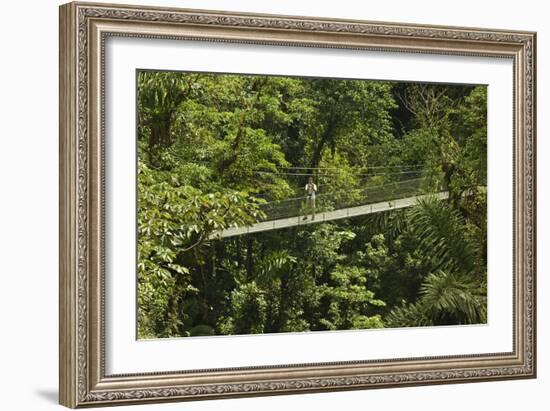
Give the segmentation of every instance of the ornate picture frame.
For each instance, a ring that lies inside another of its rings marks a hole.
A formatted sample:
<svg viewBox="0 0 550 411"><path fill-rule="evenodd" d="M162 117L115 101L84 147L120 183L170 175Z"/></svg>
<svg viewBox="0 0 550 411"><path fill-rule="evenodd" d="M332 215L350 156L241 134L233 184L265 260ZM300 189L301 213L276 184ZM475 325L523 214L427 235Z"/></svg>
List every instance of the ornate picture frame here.
<svg viewBox="0 0 550 411"><path fill-rule="evenodd" d="M536 144L536 33L526 32L324 19L314 18L85 3L74 2L60 6L60 403L70 408L137 403L299 393L527 378L536 378L536 182L535 178ZM105 206L105 113L105 41L111 37L209 41L213 42L383 51L441 55L509 58L513 63L513 138L514 142L513 187L514 248L513 285L513 351L467 355L318 363L197 370L192 372L154 372L108 375L105 369Z"/></svg>

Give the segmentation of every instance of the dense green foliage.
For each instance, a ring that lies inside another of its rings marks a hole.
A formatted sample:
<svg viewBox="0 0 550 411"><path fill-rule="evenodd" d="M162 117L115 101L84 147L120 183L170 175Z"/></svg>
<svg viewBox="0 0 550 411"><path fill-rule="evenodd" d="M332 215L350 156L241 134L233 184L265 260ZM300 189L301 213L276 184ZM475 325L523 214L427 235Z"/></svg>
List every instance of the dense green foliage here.
<svg viewBox="0 0 550 411"><path fill-rule="evenodd" d="M139 72L138 85L138 331L139 338L371 328L486 323L486 87L413 84L370 81L162 72ZM302 195L310 171L326 170L314 177L321 193L338 192L348 200L363 188L406 178L408 172L425 175L424 192L450 191L449 200L424 199L414 207L346 219L218 239L211 235L226 228L253 224L265 217L261 204Z"/></svg>

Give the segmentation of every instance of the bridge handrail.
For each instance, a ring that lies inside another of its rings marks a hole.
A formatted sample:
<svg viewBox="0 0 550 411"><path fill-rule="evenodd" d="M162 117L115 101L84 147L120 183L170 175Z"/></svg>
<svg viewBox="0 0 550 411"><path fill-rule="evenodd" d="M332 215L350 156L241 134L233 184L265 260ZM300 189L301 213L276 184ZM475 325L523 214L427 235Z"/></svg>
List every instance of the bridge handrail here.
<svg viewBox="0 0 550 411"><path fill-rule="evenodd" d="M369 199L368 203L386 200L390 201L405 196L413 195L418 192L420 185L426 178L413 179L387 183L360 189L346 190L328 193L316 196L320 201L316 203L315 212L321 212L329 210L333 208L339 209L357 205L357 200L349 199L337 205L330 203L331 196L335 197L339 194L348 194L355 197L358 193ZM308 196L301 196L290 199L262 204L261 207L267 215L263 221L268 221L286 216L290 217L304 214L304 200ZM363 201L361 205L367 204Z"/></svg>
<svg viewBox="0 0 550 411"><path fill-rule="evenodd" d="M358 192L371 189L378 187L388 186L392 184L405 183L414 181L425 180L427 177L418 177L418 178L396 181L383 183L363 188L359 188L348 190L343 190L334 192L330 192L318 194L316 194L316 198L332 195L344 193L354 192ZM268 204L281 203L293 201L300 199L306 199L307 195L302 196L294 197L281 200L275 200L263 203L262 206Z"/></svg>

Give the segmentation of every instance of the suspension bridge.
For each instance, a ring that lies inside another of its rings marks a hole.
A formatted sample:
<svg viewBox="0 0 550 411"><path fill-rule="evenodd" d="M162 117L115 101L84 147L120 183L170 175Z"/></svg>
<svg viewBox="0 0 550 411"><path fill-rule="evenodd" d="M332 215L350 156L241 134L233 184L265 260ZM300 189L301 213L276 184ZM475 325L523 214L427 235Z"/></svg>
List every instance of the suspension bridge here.
<svg viewBox="0 0 550 411"><path fill-rule="evenodd" d="M302 196L261 204L260 208L265 216L260 222L247 226L233 227L213 233L210 238L224 238L246 234L262 232L290 227L343 219L413 206L419 201L428 197L434 197L441 200L448 198L448 191L443 191L428 193L424 190L426 178L421 176L421 172L416 172L412 175L408 175L408 179L369 186L365 188L336 191L316 195L314 208L307 200L307 196Z"/></svg>

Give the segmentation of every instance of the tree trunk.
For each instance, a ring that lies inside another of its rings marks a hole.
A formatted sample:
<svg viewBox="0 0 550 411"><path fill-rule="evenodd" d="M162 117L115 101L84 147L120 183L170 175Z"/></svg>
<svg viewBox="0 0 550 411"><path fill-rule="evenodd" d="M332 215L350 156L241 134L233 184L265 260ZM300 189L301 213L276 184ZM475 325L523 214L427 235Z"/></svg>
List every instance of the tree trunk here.
<svg viewBox="0 0 550 411"><path fill-rule="evenodd" d="M246 278L247 282L250 282L253 278L253 270L254 266L253 261L253 240L252 238L248 238L247 250L246 263Z"/></svg>
<svg viewBox="0 0 550 411"><path fill-rule="evenodd" d="M329 141L334 139L334 132L336 128L336 123L332 117L331 117L328 122L322 135L317 145L314 150L310 163L310 168L317 168L320 162L323 150L326 145ZM307 182L307 176L304 181Z"/></svg>

